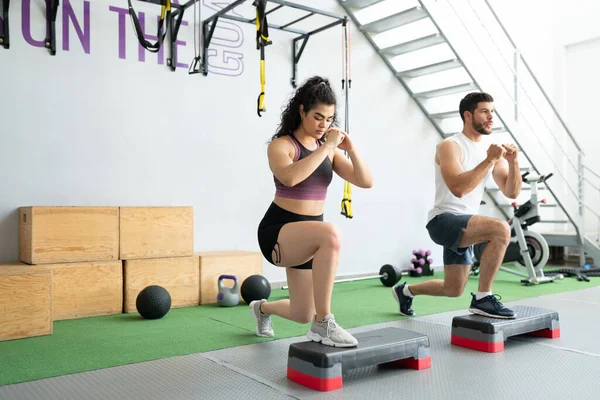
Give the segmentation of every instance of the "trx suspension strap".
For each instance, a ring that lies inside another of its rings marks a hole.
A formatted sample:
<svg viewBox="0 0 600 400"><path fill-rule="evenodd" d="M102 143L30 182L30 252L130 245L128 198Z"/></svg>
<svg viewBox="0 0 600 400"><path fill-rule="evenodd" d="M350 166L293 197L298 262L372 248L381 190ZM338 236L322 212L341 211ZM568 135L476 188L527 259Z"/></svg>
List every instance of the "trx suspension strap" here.
<svg viewBox="0 0 600 400"><path fill-rule="evenodd" d="M198 21L202 21L201 11L202 5L196 6L196 1L194 1L194 57L189 67L188 72L190 74L196 74L201 72L200 67L201 58L200 54L202 50L201 49L202 44L200 44L200 49L198 46L198 42L200 42L198 32L202 30L201 23L199 25Z"/></svg>
<svg viewBox="0 0 600 400"><path fill-rule="evenodd" d="M145 38L135 11L130 0L128 0L129 13L134 25L135 30L138 40L143 47L150 52L157 53L160 49L166 35L166 31L161 34L164 22L166 17L168 21L170 21L171 13L171 0L164 0L162 3L161 16L158 23L157 34L158 41L153 44L147 41ZM169 24L167 22L167 29L169 28Z"/></svg>
<svg viewBox="0 0 600 400"><path fill-rule="evenodd" d="M260 70L261 92L258 97L257 102L257 112L259 117L261 117L261 112L265 112L266 110L264 98L265 98L265 53L264 48L268 45L273 44L269 37L268 30L268 24L266 14L266 8L267 0L255 0L252 5L256 7L256 37L257 49L260 49Z"/></svg>
<svg viewBox="0 0 600 400"><path fill-rule="evenodd" d="M351 86L349 54L349 36L347 24L347 20L344 20L342 27L342 32L343 36L342 41L342 89L345 95L345 132L349 135L349 90ZM344 180L344 192L341 204L341 214L349 218L353 218L351 198L351 184ZM344 152L346 156L349 157L348 153Z"/></svg>

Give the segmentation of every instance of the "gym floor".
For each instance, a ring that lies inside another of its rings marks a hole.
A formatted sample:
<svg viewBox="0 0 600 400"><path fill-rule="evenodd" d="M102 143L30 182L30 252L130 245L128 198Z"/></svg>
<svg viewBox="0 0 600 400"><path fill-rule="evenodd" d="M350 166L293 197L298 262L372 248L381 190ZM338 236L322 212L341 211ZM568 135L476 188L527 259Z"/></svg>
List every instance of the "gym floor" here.
<svg viewBox="0 0 600 400"><path fill-rule="evenodd" d="M0 398L4 400L71 399L241 399L299 399L368 398L389 399L401 397L412 400L423 399L561 399L566 398L597 399L598 395L592 387L600 367L600 347L597 336L600 331L600 287L534 297L505 303L509 305L526 305L555 310L559 312L561 337L552 339L524 336L507 338L503 353L485 353L450 345L451 320L454 316L466 314L464 310L427 315L349 329L354 333L390 326L402 328L429 335L432 368L419 371L397 367L369 367L351 371L343 376L343 389L330 392L316 392L286 379L287 353L290 343L305 341L306 337L296 337L122 366L10 385L0 386Z"/></svg>

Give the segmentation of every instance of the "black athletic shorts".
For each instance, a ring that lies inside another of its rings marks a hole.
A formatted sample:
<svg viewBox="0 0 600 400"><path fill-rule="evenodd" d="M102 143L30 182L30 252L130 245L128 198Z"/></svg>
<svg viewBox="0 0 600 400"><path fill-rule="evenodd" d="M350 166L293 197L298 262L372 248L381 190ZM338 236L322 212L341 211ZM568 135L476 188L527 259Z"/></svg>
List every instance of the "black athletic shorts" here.
<svg viewBox="0 0 600 400"><path fill-rule="evenodd" d="M258 242L263 255L271 264L276 265L272 257L273 249L277 255L279 257L280 251L278 240L279 232L284 225L291 222L310 221L323 221L323 214L316 216L310 216L293 213L282 208L272 202L260 223L258 229ZM290 266L291 268L302 269L312 269L312 259L302 265Z"/></svg>

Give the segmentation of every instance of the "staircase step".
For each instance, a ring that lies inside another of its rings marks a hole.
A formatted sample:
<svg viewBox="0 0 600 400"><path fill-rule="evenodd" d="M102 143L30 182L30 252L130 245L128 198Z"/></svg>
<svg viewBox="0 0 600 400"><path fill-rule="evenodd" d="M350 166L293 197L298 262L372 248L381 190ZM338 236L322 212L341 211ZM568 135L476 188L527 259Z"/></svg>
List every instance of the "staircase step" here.
<svg viewBox="0 0 600 400"><path fill-rule="evenodd" d="M403 43L392 46L381 50L382 54L390 56L396 56L408 53L414 51L440 44L445 42L444 38L440 34L436 33L417 39L413 40Z"/></svg>
<svg viewBox="0 0 600 400"><path fill-rule="evenodd" d="M459 112L446 110L456 108L456 100L445 97L460 97L464 93L481 91L471 79L468 64L463 65L454 49L445 39L437 24L421 0L413 1L414 5L402 11L397 11L405 6L403 2L392 0L384 4L382 0L339 0L371 44L376 49L383 60L412 95L424 112L445 139L453 135L462 127ZM485 191L496 209L506 215L512 205L494 193L502 193L498 187L486 187ZM555 236L544 234L549 244L556 243L563 245L567 243L578 244L578 236L570 234L559 234ZM569 213L539 222L547 224L570 224ZM511 143L512 134L508 131L508 127L501 126L492 128L494 133L501 133L499 140L504 140L506 135ZM596 261L600 260L600 247L589 240L587 251L594 252ZM540 195L550 196L549 188L544 185L537 185ZM355 19L354 10L364 15L364 20L369 22L363 25ZM561 204L540 204L540 208L560 209ZM523 185L521 195L527 196L531 190L530 185ZM533 166L520 167L520 173L533 171ZM469 76L461 76L463 70ZM564 230L561 225L555 230ZM577 222L573 222L576 229ZM403 40L400 35L405 35Z"/></svg>
<svg viewBox="0 0 600 400"><path fill-rule="evenodd" d="M473 83L466 83L447 87L418 93L415 93L414 96L418 98L431 98L449 95L464 92L470 91L474 91L478 90L477 86Z"/></svg>
<svg viewBox="0 0 600 400"><path fill-rule="evenodd" d="M556 204L540 204L540 207L545 208L549 208L547 207L554 208L558 207L558 205ZM499 206L503 208L513 208L511 204L500 204Z"/></svg>
<svg viewBox="0 0 600 400"><path fill-rule="evenodd" d="M491 187L493 188L486 188L485 191L488 192L499 192L500 190L501 189L497 188ZM532 189L528 186L522 186L521 189L521 191L528 191ZM543 186L538 186L538 190L547 190L547 187Z"/></svg>
<svg viewBox="0 0 600 400"><path fill-rule="evenodd" d="M361 9L381 2L385 0L347 0L343 2L345 6L356 9Z"/></svg>
<svg viewBox="0 0 600 400"><path fill-rule="evenodd" d="M399 72L395 75L402 78L413 78L426 75L444 71L460 67L463 65L456 59L452 59L450 60L444 61L404 71Z"/></svg>
<svg viewBox="0 0 600 400"><path fill-rule="evenodd" d="M501 133L506 132L505 128L502 126L498 127L493 127L492 129L493 133ZM449 133L444 133L442 137L447 138L456 134L461 133L459 132L447 132ZM521 168L521 170L529 170L529 167L523 167L525 168Z"/></svg>
<svg viewBox="0 0 600 400"><path fill-rule="evenodd" d="M380 33L392 29L417 21L428 17L428 13L421 8L417 6L378 20L369 23L362 26L360 29L369 33L374 34Z"/></svg>
<svg viewBox="0 0 600 400"><path fill-rule="evenodd" d="M454 111L450 111L438 113L429 114L431 118L440 119L451 118L455 118L460 116L460 114L458 110Z"/></svg>
<svg viewBox="0 0 600 400"><path fill-rule="evenodd" d="M599 265L600 265L600 242L596 241L595 243L590 237L584 236L584 249L587 254L593 258L594 262L594 264Z"/></svg>
<svg viewBox="0 0 600 400"><path fill-rule="evenodd" d="M577 234L569 233L542 233L542 235L547 241L549 246L569 246L578 247L580 246Z"/></svg>

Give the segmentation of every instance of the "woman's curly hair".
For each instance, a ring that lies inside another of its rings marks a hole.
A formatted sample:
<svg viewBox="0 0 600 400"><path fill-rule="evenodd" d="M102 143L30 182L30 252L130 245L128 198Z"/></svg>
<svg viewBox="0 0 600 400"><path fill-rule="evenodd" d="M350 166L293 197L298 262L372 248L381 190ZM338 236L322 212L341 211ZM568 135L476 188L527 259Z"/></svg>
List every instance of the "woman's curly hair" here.
<svg viewBox="0 0 600 400"><path fill-rule="evenodd" d="M318 104L332 105L336 106L336 97L328 79L319 76L315 76L305 81L296 91L290 99L281 115L281 121L276 132L271 139L273 139L291 134L301 125L301 118L298 106L302 105L306 113ZM337 126L337 111L333 117L332 126Z"/></svg>

